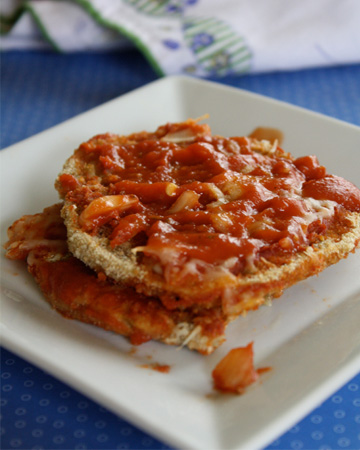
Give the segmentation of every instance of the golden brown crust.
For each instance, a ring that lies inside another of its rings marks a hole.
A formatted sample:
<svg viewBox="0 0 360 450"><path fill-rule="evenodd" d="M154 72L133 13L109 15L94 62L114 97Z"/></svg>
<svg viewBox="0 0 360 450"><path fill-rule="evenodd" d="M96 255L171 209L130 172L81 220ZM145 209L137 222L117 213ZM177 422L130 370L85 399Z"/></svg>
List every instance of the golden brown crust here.
<svg viewBox="0 0 360 450"><path fill-rule="evenodd" d="M180 124L168 124L151 133L141 132L130 136L100 135L81 145L69 159L55 184L65 203L48 208L41 214L23 217L10 227L6 255L12 259L26 259L28 267L50 304L63 315L125 335L136 345L151 339L173 345L182 345L208 355L223 342L226 325L239 315L257 308L269 299L281 295L283 290L339 261L360 245L360 191L349 182L327 174L313 157L295 159L270 142L238 138L212 137L208 127L190 120ZM338 183L349 194L346 200L332 188ZM304 195L303 185L313 195ZM173 157L172 167L165 164Z"/></svg>
<svg viewBox="0 0 360 450"><path fill-rule="evenodd" d="M141 296L132 289L111 282L104 276L99 277L83 263L68 253L66 242L66 231L60 216L61 205L55 205L45 209L43 213L25 216L15 222L8 230L9 240L6 245L8 258L26 260L29 272L32 274L50 305L65 317L85 322L128 337L133 344L137 345L152 339L171 345L180 345L207 355L216 349L225 339L224 333L227 321L217 308L200 315L189 312L181 313L167 310L157 298Z"/></svg>
<svg viewBox="0 0 360 450"><path fill-rule="evenodd" d="M217 279L208 279L201 285L196 285L196 302L202 310L201 299L208 304L209 298L213 298L214 303L222 306L224 313L229 316L236 316L248 310L255 309L265 302L268 298L277 297L287 288L300 281L319 273L327 267L338 262L358 247L360 243L360 213L347 213L348 229L341 234L326 238L309 247L304 251L295 255L285 264L279 265L268 263L255 273L235 277L231 275ZM68 245L74 255L95 270L105 271L106 275L118 282L126 281L135 285L138 291L146 295L161 296L164 304L169 304L174 296L178 295L185 299L189 298L189 306L194 306L194 286L190 285L171 286L171 292L166 291L166 286L162 279L154 277L153 272L147 272L145 268L137 265L130 251L128 258L125 253L116 254L110 247L106 239L88 235L80 230L68 226ZM65 214L65 223L69 224L68 218Z"/></svg>
<svg viewBox="0 0 360 450"><path fill-rule="evenodd" d="M84 209L81 204L76 204L73 197L67 197L59 180L62 174L70 175L81 182L89 180L88 186L91 191L102 194L103 185L98 181L97 166L91 159L84 160L84 152L77 150L73 156L67 161L56 183L59 192L66 197L62 214L68 233L68 244L72 253L95 271L102 271L114 281L132 286L140 293L150 296L158 296L167 309L184 309L191 308L200 311L207 308L221 307L224 314L232 318L247 310L256 308L268 298L280 295L284 289L308 277L318 273L328 266L345 257L359 245L360 237L360 214L340 208L333 202L319 202L313 199L307 199L313 222L322 217L321 207L328 215L324 219L336 222L330 224L326 232L316 237L308 245L293 253L279 255L275 251L269 258L265 257L253 261L248 258L246 269L236 273L221 266L209 271L208 276L197 277L192 274L192 260L183 267L184 278L167 279L154 261L148 263L142 252L143 247L135 245L131 240L117 247L112 246L108 235L101 233L90 233L82 227L79 220ZM84 145L92 149L105 142L120 145L151 139L157 139L162 142L173 130L169 124L166 129L161 127L154 133L140 133L125 137L118 137L112 135L96 137ZM252 151L266 158L279 157L286 167L286 161L293 161L292 157L270 142L253 140L250 145ZM190 131L185 141L183 133L195 126L193 120L183 123L178 144L186 146L192 139ZM226 182L222 194L237 199L236 187L226 187ZM201 132L202 140L204 135L209 139L211 135L209 129L196 125ZM242 175L256 184L258 175ZM249 169L245 167L242 171L246 174ZM225 145L236 144L233 140ZM289 194L294 195L295 189Z"/></svg>

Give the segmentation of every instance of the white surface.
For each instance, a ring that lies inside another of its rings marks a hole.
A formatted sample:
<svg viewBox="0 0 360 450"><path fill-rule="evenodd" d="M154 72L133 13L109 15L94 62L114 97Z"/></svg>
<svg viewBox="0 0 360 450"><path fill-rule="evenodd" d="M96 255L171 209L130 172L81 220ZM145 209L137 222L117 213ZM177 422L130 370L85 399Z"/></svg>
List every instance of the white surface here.
<svg viewBox="0 0 360 450"><path fill-rule="evenodd" d="M270 307L265 306L232 323L228 330L226 343L212 355L207 357L155 343L143 344L134 354L130 354L131 347L124 338L94 327L65 319L49 308L23 264L6 260L2 251L2 296L1 319L2 343L7 347L160 439L180 448L213 449L255 449L265 446L305 415L360 370L360 252L325 271L318 277L307 280L290 289ZM317 154L320 160L329 170L360 185L359 164L360 128L253 94L211 83L176 77L161 80L110 102L1 152L1 243L5 243L7 227L23 214L38 212L58 199L53 183L65 160L80 143L95 134L109 131L123 134L144 129L151 130L168 121L179 121L209 113L213 132L226 135L249 134L257 125L280 128L286 136L282 147L296 155ZM211 371L219 360L233 347L244 345L254 340L256 367L272 366L272 370L264 375L241 396L219 395L212 390ZM138 367L154 361L172 366L169 374L163 374Z"/></svg>

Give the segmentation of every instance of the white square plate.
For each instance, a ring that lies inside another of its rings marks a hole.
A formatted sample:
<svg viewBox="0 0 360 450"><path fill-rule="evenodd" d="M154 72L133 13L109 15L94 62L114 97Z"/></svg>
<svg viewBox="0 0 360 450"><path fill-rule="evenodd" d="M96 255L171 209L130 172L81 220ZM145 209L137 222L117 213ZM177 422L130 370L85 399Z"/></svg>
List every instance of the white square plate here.
<svg viewBox="0 0 360 450"><path fill-rule="evenodd" d="M305 281L290 289L270 307L265 306L235 321L228 329L226 343L212 355L207 357L155 343L144 344L134 354L125 338L89 325L65 319L49 308L23 264L6 260L2 252L2 304L1 327L4 345L158 438L180 448L211 449L253 449L263 447L281 434L355 374L360 368L360 251L315 278ZM210 114L209 122L214 133L226 135L246 135L259 125L282 129L285 136L283 147L295 155L316 154L329 171L344 177L360 186L360 128L253 94L211 83L180 77L172 77L163 79L92 110L1 152L2 175L1 182L1 244L6 241L6 229L16 219L25 214L38 212L58 200L53 183L65 160L81 142L96 134L108 131L124 134L144 129L152 130L162 123ZM272 370L262 375L261 381L251 386L242 396L218 395L212 390L211 371L219 360L233 347L244 345L254 340L256 367L271 366ZM171 365L171 373L163 374L139 367L151 361Z"/></svg>

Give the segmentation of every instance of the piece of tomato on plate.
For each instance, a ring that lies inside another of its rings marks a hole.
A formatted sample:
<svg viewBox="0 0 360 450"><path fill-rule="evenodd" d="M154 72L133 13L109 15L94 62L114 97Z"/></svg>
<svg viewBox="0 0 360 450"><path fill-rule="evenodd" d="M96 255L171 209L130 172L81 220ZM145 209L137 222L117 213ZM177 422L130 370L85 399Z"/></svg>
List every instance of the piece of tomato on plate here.
<svg viewBox="0 0 360 450"><path fill-rule="evenodd" d="M245 389L248 386L257 380L259 376L258 372L255 370L253 362L253 343L251 342L245 347L240 347L232 349L216 366L212 373L214 384L214 388L220 391L241 394Z"/></svg>

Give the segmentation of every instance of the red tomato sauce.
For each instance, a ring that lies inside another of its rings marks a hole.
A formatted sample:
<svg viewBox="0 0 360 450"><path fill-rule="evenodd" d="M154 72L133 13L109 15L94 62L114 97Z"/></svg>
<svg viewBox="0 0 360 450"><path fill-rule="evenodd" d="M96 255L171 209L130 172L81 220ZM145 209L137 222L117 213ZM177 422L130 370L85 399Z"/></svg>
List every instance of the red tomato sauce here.
<svg viewBox="0 0 360 450"><path fill-rule="evenodd" d="M331 226L339 208L360 212L360 190L352 184L337 176L329 175L314 155L294 159L274 144L267 152L256 151L251 139L244 137L225 138L211 135L205 126L192 125L198 134L191 143L169 142L156 135L143 133L129 139L108 135L98 136L80 146L76 153L78 158L95 168L80 180L67 174L60 177L61 190L82 210L88 208L83 215L91 217L86 223L86 231L96 234L101 226L114 248L136 238L142 245L142 254L164 265L177 265L194 259L207 264L219 265L232 258L238 259L230 269L234 272L245 270L247 261L280 254L290 255L303 249L313 242ZM110 208L94 217L90 216L91 204L100 196L126 196L139 199L125 208ZM327 213L326 218L314 215L324 202ZM317 209L310 209L308 197L319 202ZM166 258L164 249L168 250Z"/></svg>

